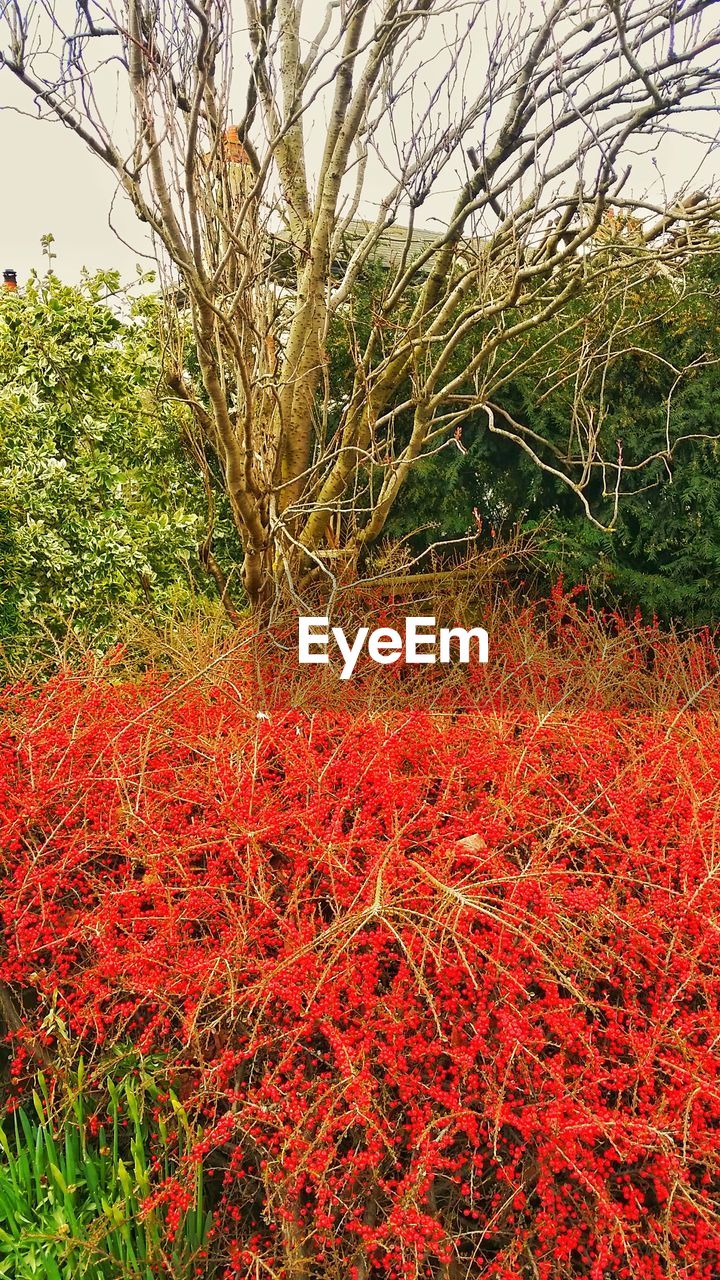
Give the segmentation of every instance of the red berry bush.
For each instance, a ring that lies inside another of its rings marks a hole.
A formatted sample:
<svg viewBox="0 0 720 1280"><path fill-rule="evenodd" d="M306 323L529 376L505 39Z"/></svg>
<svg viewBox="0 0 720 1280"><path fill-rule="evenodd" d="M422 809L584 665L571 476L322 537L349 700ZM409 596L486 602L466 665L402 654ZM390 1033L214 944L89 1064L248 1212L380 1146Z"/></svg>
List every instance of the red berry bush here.
<svg viewBox="0 0 720 1280"><path fill-rule="evenodd" d="M699 697L635 709L598 698L566 701L554 683L578 650L574 631L545 680L545 710L523 661L441 689L424 709L398 698L379 711L274 704L258 719L249 672L230 662L214 680L62 673L41 687L16 686L5 694L0 795L2 963L5 991L24 1015L13 1037L16 1088L59 1046L92 1062L126 1042L167 1062L199 1136L190 1158L203 1163L216 1224L207 1275L378 1280L394 1277L632 1280L716 1280L720 1272L720 962L720 736L708 643L693 651ZM631 648L628 670L647 661L645 640Z"/></svg>

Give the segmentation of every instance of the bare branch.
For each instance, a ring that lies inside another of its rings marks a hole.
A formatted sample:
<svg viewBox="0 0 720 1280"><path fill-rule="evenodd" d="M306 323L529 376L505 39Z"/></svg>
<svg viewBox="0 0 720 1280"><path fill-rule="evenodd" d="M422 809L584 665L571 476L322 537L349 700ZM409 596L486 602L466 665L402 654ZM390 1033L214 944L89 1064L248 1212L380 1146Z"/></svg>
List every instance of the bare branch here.
<svg viewBox="0 0 720 1280"><path fill-rule="evenodd" d="M198 436L218 458L245 555L242 578L250 600L265 607L289 582L294 593L337 552L354 564L360 550L378 537L413 465L450 442L464 422L481 420L567 486L596 523L590 496L594 476L606 475L612 506L621 502L625 475L642 474L614 440L604 457L607 372L618 357L642 348L641 319L632 315L631 292L660 279L670 298L682 296L684 272L692 258L713 252L720 202L707 166L714 140L720 71L717 6L707 0L636 0L552 0L509 11L486 0L333 0L311 16L301 0L245 0L243 29L229 0L81 0L69 14L60 0L0 0L1 70L13 76L35 109L65 125L108 168L151 230L170 299L186 298L199 370L197 387L176 363L168 368L171 390L189 406ZM566 442L510 421L497 399L510 379L544 356L553 356L557 385L572 391ZM675 129L698 151L697 173L668 198L661 177L638 190L637 170ZM346 327L350 375L337 387L330 374L334 334ZM560 347L553 336L564 322L567 341Z"/></svg>

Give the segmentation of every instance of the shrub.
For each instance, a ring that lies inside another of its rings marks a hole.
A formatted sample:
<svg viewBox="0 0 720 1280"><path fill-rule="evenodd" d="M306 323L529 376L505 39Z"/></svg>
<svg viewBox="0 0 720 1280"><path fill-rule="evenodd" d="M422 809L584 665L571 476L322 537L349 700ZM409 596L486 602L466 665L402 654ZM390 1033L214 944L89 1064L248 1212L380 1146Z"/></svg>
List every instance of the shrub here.
<svg viewBox="0 0 720 1280"><path fill-rule="evenodd" d="M123 617L161 616L213 584L199 569L196 548L207 532L204 493L182 445L183 419L173 401L161 395L161 356L155 322L157 303L145 296L131 304L115 273L101 272L70 287L51 274L30 277L21 293L0 294L0 642L19 651L34 641L40 628L62 638L70 627L91 643L108 644L122 629ZM220 514L217 533L221 547L228 521Z"/></svg>
<svg viewBox="0 0 720 1280"><path fill-rule="evenodd" d="M191 1122L204 1130L192 1148L211 1186L224 1275L365 1280L425 1276L495 1280L714 1279L720 1272L717 912L720 907L715 840L720 809L717 656L709 639L664 640L649 630L583 624L558 594L545 632L528 617L523 630L535 664L497 642L490 670L457 682L383 673L384 705L337 705L323 694L303 705L276 662L277 695L260 706L242 648L195 677L147 675L121 681L110 671L62 672L41 688L20 684L6 693L0 825L4 864L2 892L3 971L24 1021L14 1038L16 1089L32 1076L37 1054L69 1049L97 1058L121 1042L172 1060ZM615 667L595 661L603 637Z"/></svg>

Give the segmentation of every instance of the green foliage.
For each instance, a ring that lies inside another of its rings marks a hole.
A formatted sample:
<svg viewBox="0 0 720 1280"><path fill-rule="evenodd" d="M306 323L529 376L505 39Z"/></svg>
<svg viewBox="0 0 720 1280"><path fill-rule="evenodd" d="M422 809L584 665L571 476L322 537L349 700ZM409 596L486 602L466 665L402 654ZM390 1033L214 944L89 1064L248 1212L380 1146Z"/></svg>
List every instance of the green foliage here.
<svg viewBox="0 0 720 1280"><path fill-rule="evenodd" d="M146 295L130 304L116 274L105 271L68 287L51 272L0 298L0 639L7 647L42 629L61 634L70 626L93 644L114 639L127 615L159 617L216 587L198 566L197 549L207 529L206 495L196 461L183 446L188 411L164 394L158 300ZM698 623L720 618L720 474L717 442L691 439L643 472L629 472L632 492L622 499L613 534L606 534L589 523L575 494L508 440L489 432L486 415L478 412L463 422L459 449L452 439L415 466L385 529L389 541L404 540L413 553L475 533L477 512L488 539L491 528L541 530L543 586L558 573L591 586L594 599ZM632 318L631 333L619 337L606 368L601 361L585 389L586 403L601 422L601 445L610 459L622 439L624 463L632 465L665 447L668 396L672 438L720 436L715 358L720 358L720 258L711 254L686 268L681 284L658 272L640 291L610 298L605 308L584 293L556 318L518 340L492 393L494 400L550 446L543 460L553 463L552 449L565 450L573 406L574 379L559 375L576 365L585 327L595 326L595 337L621 332L620 307ZM386 283L386 272L375 263L335 319L330 349L331 428L339 419L356 362ZM241 558L221 475L210 457L207 472L215 508L214 551L226 571ZM454 352L447 375L461 375L482 336L478 329ZM593 509L602 520L613 516L598 470L588 490ZM360 513L377 479L371 471L360 476L358 509ZM410 431L410 412L399 410L392 428L400 444ZM183 362L192 371L195 357L189 344ZM412 396L410 383L399 391L400 403ZM693 366L678 380L675 369Z"/></svg>
<svg viewBox="0 0 720 1280"><path fill-rule="evenodd" d="M720 358L720 255L711 254L688 267L681 285L660 275L623 303L633 317L634 332L621 338L607 368L600 362L585 392L587 405L602 418L601 443L605 457L617 458L617 440L622 441L624 463L632 466L665 449L668 420L672 440L696 436L677 446L669 459L658 458L641 471L627 473L613 533L605 533L589 522L576 495L558 479L540 469L516 443L489 432L486 415L478 413L465 422L462 433L465 455L452 446L420 462L394 508L385 532L390 539L407 538L416 554L431 543L472 532L476 509L486 528L505 530L517 526L537 533L542 545L542 587L561 571L570 583L586 582L596 602L641 608L644 613L698 624L720 619L720 445L720 409L717 362ZM511 416L563 452L573 411L574 381L559 378L559 371L578 363L578 336L595 300L581 295L560 320L553 321L519 342L504 383L493 397ZM602 520L612 520L612 500L604 496L599 469L587 491L594 513ZM601 315L605 333L612 334L619 304L616 299ZM545 462L557 464L550 451L539 452Z"/></svg>
<svg viewBox="0 0 720 1280"><path fill-rule="evenodd" d="M161 1095L151 1073L144 1067L116 1084L109 1078L101 1095L86 1086L82 1062L68 1088L68 1106L60 1116L45 1079L41 1074L31 1109L18 1108L0 1131L0 1276L23 1280L154 1280L159 1275L185 1280L207 1271L202 1263L213 1218L206 1206L201 1162L188 1157L188 1150L198 1135L191 1132L184 1109L171 1089ZM167 1208L162 1200L155 1204L152 1193L180 1170L189 1203L169 1229Z"/></svg>
<svg viewBox="0 0 720 1280"><path fill-rule="evenodd" d="M179 409L159 395L161 358L153 312L157 303L146 298L130 307L113 272L88 277L77 287L63 284L55 275L33 276L21 291L0 298L0 638L37 624L63 631L70 622L76 631L90 636L111 628L119 611L161 610L190 591L195 570L197 544L204 531L204 495L194 467L182 452Z"/></svg>

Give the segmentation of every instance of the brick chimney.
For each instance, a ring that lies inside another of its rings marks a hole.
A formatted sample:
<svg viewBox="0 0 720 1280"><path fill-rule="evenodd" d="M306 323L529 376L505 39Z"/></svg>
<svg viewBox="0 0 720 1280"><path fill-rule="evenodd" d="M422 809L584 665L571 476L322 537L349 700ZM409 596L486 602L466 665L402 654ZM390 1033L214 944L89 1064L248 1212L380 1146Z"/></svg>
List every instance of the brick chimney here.
<svg viewBox="0 0 720 1280"><path fill-rule="evenodd" d="M239 131L237 126L230 126L226 131L224 137L224 144L225 158L228 163L235 164L250 164L249 155L239 137Z"/></svg>
<svg viewBox="0 0 720 1280"><path fill-rule="evenodd" d="M12 292L17 290L17 276L15 271L11 269L5 269L3 272L3 287L4 291Z"/></svg>

